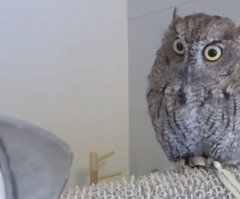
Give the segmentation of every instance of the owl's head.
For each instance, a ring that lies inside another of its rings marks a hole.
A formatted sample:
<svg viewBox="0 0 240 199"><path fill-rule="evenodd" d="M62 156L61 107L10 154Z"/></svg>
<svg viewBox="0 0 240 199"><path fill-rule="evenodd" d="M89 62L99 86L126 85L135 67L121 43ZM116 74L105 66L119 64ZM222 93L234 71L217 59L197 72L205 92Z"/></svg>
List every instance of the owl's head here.
<svg viewBox="0 0 240 199"><path fill-rule="evenodd" d="M240 27L236 27L234 23L230 19L217 16L212 16L204 14L196 14L183 17L178 16L175 8L173 19L164 37L162 46L158 52L158 56L161 56L165 61L165 65L177 77L185 81L192 82L201 80L204 81L213 81L228 77L239 67L238 64L240 56L240 44L239 40L240 34Z"/></svg>

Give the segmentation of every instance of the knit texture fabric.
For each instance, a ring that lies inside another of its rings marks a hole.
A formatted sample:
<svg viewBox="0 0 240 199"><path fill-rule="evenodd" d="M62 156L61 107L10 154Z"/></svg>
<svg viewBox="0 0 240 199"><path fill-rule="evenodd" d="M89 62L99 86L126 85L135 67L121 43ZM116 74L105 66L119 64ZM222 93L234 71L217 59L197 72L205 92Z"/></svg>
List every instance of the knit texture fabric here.
<svg viewBox="0 0 240 199"><path fill-rule="evenodd" d="M63 194L60 198L63 199L211 199L231 199L235 198L232 193L229 192L219 180L214 169L210 169L208 172L202 168L191 168L187 166L183 166L182 169L176 168L169 169L161 173L157 172L135 178L134 176L130 177L129 181L124 180L124 179L120 182L100 182L99 184L86 187L79 187L71 188ZM240 181L240 167L235 168L226 168L230 171L235 175L237 180Z"/></svg>

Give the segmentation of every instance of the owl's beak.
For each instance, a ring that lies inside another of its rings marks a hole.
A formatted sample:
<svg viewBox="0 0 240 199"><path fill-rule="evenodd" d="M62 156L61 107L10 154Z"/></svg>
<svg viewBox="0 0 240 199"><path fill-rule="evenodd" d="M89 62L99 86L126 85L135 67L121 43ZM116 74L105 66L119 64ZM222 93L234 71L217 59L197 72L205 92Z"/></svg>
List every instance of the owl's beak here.
<svg viewBox="0 0 240 199"><path fill-rule="evenodd" d="M188 63L187 72L187 80L190 81L195 81L199 79L200 79L201 75L201 64L197 63L190 63L189 65Z"/></svg>

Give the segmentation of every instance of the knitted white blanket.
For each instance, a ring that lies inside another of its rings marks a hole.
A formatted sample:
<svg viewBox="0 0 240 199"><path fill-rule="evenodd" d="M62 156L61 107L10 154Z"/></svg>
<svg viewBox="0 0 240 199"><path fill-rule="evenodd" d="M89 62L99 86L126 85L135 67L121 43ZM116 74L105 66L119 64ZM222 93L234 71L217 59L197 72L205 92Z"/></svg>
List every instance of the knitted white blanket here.
<svg viewBox="0 0 240 199"><path fill-rule="evenodd" d="M187 166L184 166L182 172L179 173L176 169L169 169L164 172L160 173L156 172L154 173L136 178L132 176L129 181L124 180L120 182L101 183L87 187L78 188L78 187L70 189L61 196L61 199L211 199L215 198L220 199L231 199L235 198L222 184L219 180L215 173L214 169L207 171L201 168L191 168ZM240 181L240 167L236 168L227 168L235 175L237 180Z"/></svg>

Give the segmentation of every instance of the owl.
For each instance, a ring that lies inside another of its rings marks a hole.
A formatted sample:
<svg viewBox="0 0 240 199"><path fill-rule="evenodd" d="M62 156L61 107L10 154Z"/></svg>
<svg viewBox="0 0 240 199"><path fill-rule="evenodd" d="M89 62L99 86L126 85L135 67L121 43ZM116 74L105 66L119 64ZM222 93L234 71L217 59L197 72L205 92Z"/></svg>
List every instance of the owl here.
<svg viewBox="0 0 240 199"><path fill-rule="evenodd" d="M200 156L221 162L232 160L239 148L240 132L240 27L237 27L230 19L217 16L211 16L203 13L180 17L175 9L172 21L162 40L162 45L157 52L155 61L149 76L149 88L147 94L148 107L154 129L156 133L156 137L170 161L176 161L187 160L187 159L194 156Z"/></svg>

